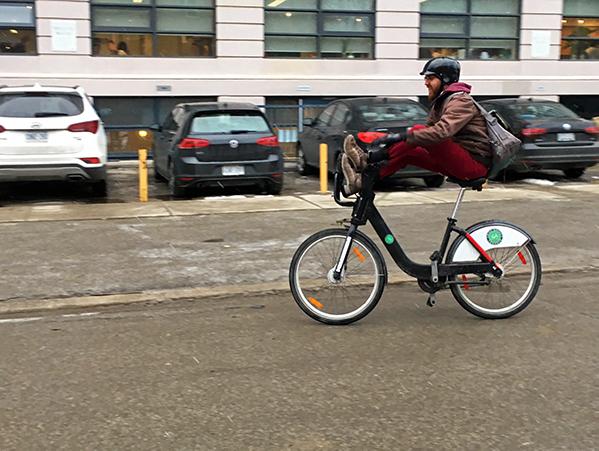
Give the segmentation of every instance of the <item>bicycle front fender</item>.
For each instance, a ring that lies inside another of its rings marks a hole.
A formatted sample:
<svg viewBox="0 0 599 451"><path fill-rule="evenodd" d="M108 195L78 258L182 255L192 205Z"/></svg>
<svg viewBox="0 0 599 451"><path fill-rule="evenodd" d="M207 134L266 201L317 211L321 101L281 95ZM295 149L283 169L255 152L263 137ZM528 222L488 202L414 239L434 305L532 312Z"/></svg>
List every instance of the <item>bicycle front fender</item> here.
<svg viewBox="0 0 599 451"><path fill-rule="evenodd" d="M481 247L484 251L488 251L492 249L520 247L530 242L535 243L531 235L519 226L502 220L486 220L470 226L465 230ZM470 262L478 260L480 253L464 236L459 236L452 244L448 252L448 256L452 256L452 262Z"/></svg>

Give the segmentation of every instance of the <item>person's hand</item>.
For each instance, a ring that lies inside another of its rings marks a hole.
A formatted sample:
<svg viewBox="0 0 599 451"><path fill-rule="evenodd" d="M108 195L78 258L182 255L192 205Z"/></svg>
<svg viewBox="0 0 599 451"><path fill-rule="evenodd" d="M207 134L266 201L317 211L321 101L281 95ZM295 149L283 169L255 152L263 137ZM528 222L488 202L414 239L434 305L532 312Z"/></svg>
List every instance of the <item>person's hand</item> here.
<svg viewBox="0 0 599 451"><path fill-rule="evenodd" d="M386 147L395 143L403 141L406 139L406 135L401 133L392 133L377 139L371 143L371 147Z"/></svg>

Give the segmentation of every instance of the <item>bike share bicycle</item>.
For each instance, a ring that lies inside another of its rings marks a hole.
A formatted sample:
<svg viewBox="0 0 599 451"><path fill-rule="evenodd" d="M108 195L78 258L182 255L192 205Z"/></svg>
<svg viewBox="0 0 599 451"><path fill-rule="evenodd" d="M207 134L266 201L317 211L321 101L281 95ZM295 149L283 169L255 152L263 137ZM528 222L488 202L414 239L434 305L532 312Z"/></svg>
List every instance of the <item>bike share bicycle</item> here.
<svg viewBox="0 0 599 451"><path fill-rule="evenodd" d="M314 319L327 324L340 325L352 323L364 317L374 309L381 297L388 279L386 263L381 252L372 240L358 229L369 221L399 269L416 279L420 288L430 294L426 305L435 306L437 291L449 289L459 304L469 312L482 318L493 319L507 318L525 309L535 297L541 282L541 262L532 237L522 228L503 220L486 220L462 229L457 226L457 213L466 189L481 191L486 178L467 181L448 178L459 185L460 189L439 248L432 253L429 264L416 263L408 257L374 204L375 194L373 189L379 169L379 164L369 164L362 174L362 189L354 202L341 200L342 176L339 157L334 179L334 201L341 206L353 208L351 219L346 227L322 230L307 238L296 251L291 262L289 276L291 290L295 301L304 312ZM453 232L458 235L449 246L449 241Z"/></svg>

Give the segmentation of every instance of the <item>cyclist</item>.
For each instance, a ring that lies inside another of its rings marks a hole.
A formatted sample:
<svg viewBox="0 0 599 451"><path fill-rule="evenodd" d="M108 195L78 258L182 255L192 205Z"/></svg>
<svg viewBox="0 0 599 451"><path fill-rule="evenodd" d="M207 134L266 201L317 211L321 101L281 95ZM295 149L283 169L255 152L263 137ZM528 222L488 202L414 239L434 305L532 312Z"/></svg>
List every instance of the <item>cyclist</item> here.
<svg viewBox="0 0 599 451"><path fill-rule="evenodd" d="M460 179L468 180L485 177L491 162L491 151L485 120L470 96L471 85L459 82L460 64L456 59L445 57L436 57L426 63L420 75L424 75L424 83L428 91L428 99L431 104L431 108L426 125L417 124L405 133L389 134L373 142L373 146L379 148L366 154L356 143L352 135L348 135L344 142L345 156L342 157L341 164L345 179L344 190L346 195L357 193L361 188L361 172L367 164L388 160L387 164L380 169L379 177L383 178L408 165L412 165Z"/></svg>

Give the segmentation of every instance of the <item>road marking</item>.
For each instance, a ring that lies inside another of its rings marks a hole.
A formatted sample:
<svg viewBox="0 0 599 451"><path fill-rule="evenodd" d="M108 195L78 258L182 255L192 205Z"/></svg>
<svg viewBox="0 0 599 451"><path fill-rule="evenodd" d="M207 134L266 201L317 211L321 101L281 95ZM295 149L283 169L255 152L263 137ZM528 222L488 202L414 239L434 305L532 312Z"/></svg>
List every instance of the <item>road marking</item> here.
<svg viewBox="0 0 599 451"><path fill-rule="evenodd" d="M100 313L98 312L87 312L89 313L70 314L66 314L60 315L65 318L80 317L87 317L97 315Z"/></svg>
<svg viewBox="0 0 599 451"><path fill-rule="evenodd" d="M37 321L43 319L43 317L27 317L29 318L24 318L4 319L0 319L0 323L21 323Z"/></svg>
<svg viewBox="0 0 599 451"><path fill-rule="evenodd" d="M570 185L565 185L557 186L555 187L562 190L571 191L576 191L594 193L599 193L599 184L574 184Z"/></svg>

